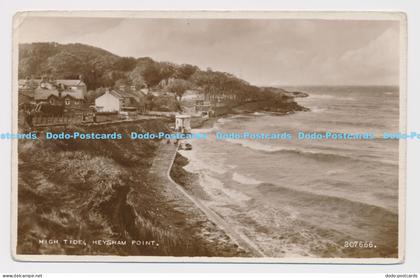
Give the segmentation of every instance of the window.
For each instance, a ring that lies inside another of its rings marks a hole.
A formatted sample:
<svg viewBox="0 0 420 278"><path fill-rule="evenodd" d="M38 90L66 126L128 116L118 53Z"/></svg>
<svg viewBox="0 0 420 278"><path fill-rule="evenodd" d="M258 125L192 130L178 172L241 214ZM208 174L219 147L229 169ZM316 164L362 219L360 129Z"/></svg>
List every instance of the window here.
<svg viewBox="0 0 420 278"><path fill-rule="evenodd" d="M70 99L65 99L65 105L70 105Z"/></svg>

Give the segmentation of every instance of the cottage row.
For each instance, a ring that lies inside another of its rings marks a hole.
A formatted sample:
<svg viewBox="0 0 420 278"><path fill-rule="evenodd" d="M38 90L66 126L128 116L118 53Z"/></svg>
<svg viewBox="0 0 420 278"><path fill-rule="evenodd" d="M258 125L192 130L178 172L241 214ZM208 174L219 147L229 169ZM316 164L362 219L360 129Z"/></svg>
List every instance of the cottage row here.
<svg viewBox="0 0 420 278"><path fill-rule="evenodd" d="M33 79L19 80L19 103L37 103L46 102L52 105L65 105L66 107L73 108L83 107L86 102L86 94L87 90L86 85L81 79L69 80L55 80L49 79L49 80L45 79Z"/></svg>
<svg viewBox="0 0 420 278"><path fill-rule="evenodd" d="M71 80L49 79L43 79L31 79L19 80L18 88L19 94L19 103L33 103L31 104L47 103L51 105L64 106L66 111L75 110L86 110L90 108L86 98L87 94L87 88L85 83L80 79ZM100 96L95 99L95 110L99 112L139 111L144 111L144 100L145 94L141 91L132 91L119 92L116 90L106 90L105 94Z"/></svg>
<svg viewBox="0 0 420 278"><path fill-rule="evenodd" d="M227 104L227 103L236 101L236 96L223 94L215 95L204 94L199 90L186 90L182 96L177 96L174 92L154 91L144 88L138 90L133 86L121 86L116 89L108 89L101 95L95 98L94 103L87 103L87 87L81 78L77 79L28 79L19 79L19 103L48 103L52 105L64 106L65 111L86 110L93 108L98 112L145 112L148 99L162 99L164 104L166 99L178 102L182 112L192 115L200 115L205 116L213 113L213 109Z"/></svg>

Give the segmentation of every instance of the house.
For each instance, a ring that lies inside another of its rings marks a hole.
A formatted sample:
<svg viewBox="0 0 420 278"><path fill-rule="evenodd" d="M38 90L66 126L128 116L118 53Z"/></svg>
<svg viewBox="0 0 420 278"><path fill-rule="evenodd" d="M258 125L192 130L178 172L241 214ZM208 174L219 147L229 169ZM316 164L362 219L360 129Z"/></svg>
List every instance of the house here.
<svg viewBox="0 0 420 278"><path fill-rule="evenodd" d="M144 102L145 104L144 97L145 97L142 93L133 91L125 91L127 92L116 91L122 96L120 99L122 105L120 109L120 111L136 111L143 110Z"/></svg>
<svg viewBox="0 0 420 278"><path fill-rule="evenodd" d="M69 108L71 109L75 108L79 108L85 104L85 96L82 91L83 90L78 90L74 91L65 91L61 92L61 96L63 100L65 108Z"/></svg>
<svg viewBox="0 0 420 278"><path fill-rule="evenodd" d="M115 90L107 90L104 94L95 99L95 107L98 112L115 112L140 111L144 110L144 103L142 94L138 93L130 92L122 92Z"/></svg>
<svg viewBox="0 0 420 278"><path fill-rule="evenodd" d="M36 103L47 102L52 105L63 105L65 108L65 110L84 109L86 101L85 99L86 91L86 86L84 82L80 80L51 80L42 79L39 83L38 87L34 91L34 99Z"/></svg>
<svg viewBox="0 0 420 278"><path fill-rule="evenodd" d="M176 131L184 133L189 133L191 132L191 128L190 124L191 120L191 116L189 115L181 114L183 115L179 114L175 116L175 131Z"/></svg>
<svg viewBox="0 0 420 278"><path fill-rule="evenodd" d="M146 110L146 102L147 95L140 90L132 91L126 93L126 97L128 97L131 99L131 103L136 107L138 112L145 112Z"/></svg>
<svg viewBox="0 0 420 278"><path fill-rule="evenodd" d="M122 98L122 95L118 93L114 90L107 90L104 94L95 99L95 107L98 112L117 112L121 110L121 103L120 99Z"/></svg>
<svg viewBox="0 0 420 278"><path fill-rule="evenodd" d="M61 88L61 90L66 91L76 92L76 91L80 92L84 95L86 95L87 89L87 88L86 84L81 80L81 76L79 79L67 79L51 80L50 82L54 83L58 88Z"/></svg>
<svg viewBox="0 0 420 278"><path fill-rule="evenodd" d="M36 103L45 102L47 102L52 105L60 105L64 104L62 102L61 95L57 88L51 84L49 83L43 83L41 87L41 85L35 89L34 95L34 99Z"/></svg>
<svg viewBox="0 0 420 278"><path fill-rule="evenodd" d="M195 115L209 115L211 110L211 105L210 101L206 100L207 99L205 94L197 90L186 90L182 97L180 102L181 106L181 108L184 112Z"/></svg>
<svg viewBox="0 0 420 278"><path fill-rule="evenodd" d="M39 84L41 80L39 79L32 79L28 77L29 78L23 79L19 79L18 82L18 89L19 91L30 90L34 91L39 85Z"/></svg>
<svg viewBox="0 0 420 278"><path fill-rule="evenodd" d="M33 79L27 78L25 79L19 79L18 82L18 100L19 104L29 103L33 103L34 101L34 94L35 90L39 85L40 79Z"/></svg>

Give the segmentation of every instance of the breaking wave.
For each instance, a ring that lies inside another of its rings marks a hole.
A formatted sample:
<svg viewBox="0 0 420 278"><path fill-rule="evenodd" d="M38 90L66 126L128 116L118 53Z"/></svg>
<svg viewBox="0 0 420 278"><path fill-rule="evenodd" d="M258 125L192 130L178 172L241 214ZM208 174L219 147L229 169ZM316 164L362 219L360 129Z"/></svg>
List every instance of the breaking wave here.
<svg viewBox="0 0 420 278"><path fill-rule="evenodd" d="M331 160L348 159L355 159L351 157L344 155L333 153L327 153L322 151L314 150L305 150L298 148L292 148L281 146L275 146L247 140L228 139L224 140L230 143L238 144L244 147L257 151L262 151L268 153L290 153L299 155L303 155L309 158L325 161Z"/></svg>
<svg viewBox="0 0 420 278"><path fill-rule="evenodd" d="M248 140L226 139L225 141L233 144L237 144L252 150L255 151L259 151L272 154L281 153L285 153L299 155L303 156L307 158L312 159L323 162L346 161L350 160L358 162L373 162L392 165L398 165L398 163L390 160L382 159L378 160L377 157L365 157L363 158L351 156L348 155L322 151L320 150L310 150L306 149L271 145Z"/></svg>
<svg viewBox="0 0 420 278"><path fill-rule="evenodd" d="M309 207L314 210L326 211L339 209L343 213L346 215L356 215L362 218L371 218L373 214L380 219L384 220L386 222L398 222L398 215L390 210L378 206L360 202L341 197L322 195L305 191L301 191L269 183L261 183L257 187L261 194L275 198L280 195L282 199L287 199L293 202L304 204L303 206Z"/></svg>
<svg viewBox="0 0 420 278"><path fill-rule="evenodd" d="M256 185L261 183L261 181L255 179L239 174L236 172L234 172L232 176L232 180L233 180L239 183L246 185Z"/></svg>

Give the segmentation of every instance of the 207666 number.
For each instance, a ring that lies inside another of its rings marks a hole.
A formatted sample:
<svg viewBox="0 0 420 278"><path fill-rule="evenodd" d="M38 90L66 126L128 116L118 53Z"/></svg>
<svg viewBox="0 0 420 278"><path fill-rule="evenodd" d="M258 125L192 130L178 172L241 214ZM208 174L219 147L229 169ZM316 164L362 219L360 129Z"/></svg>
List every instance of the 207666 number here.
<svg viewBox="0 0 420 278"><path fill-rule="evenodd" d="M376 248L376 245L371 241L345 241L344 243L344 247L347 248Z"/></svg>

